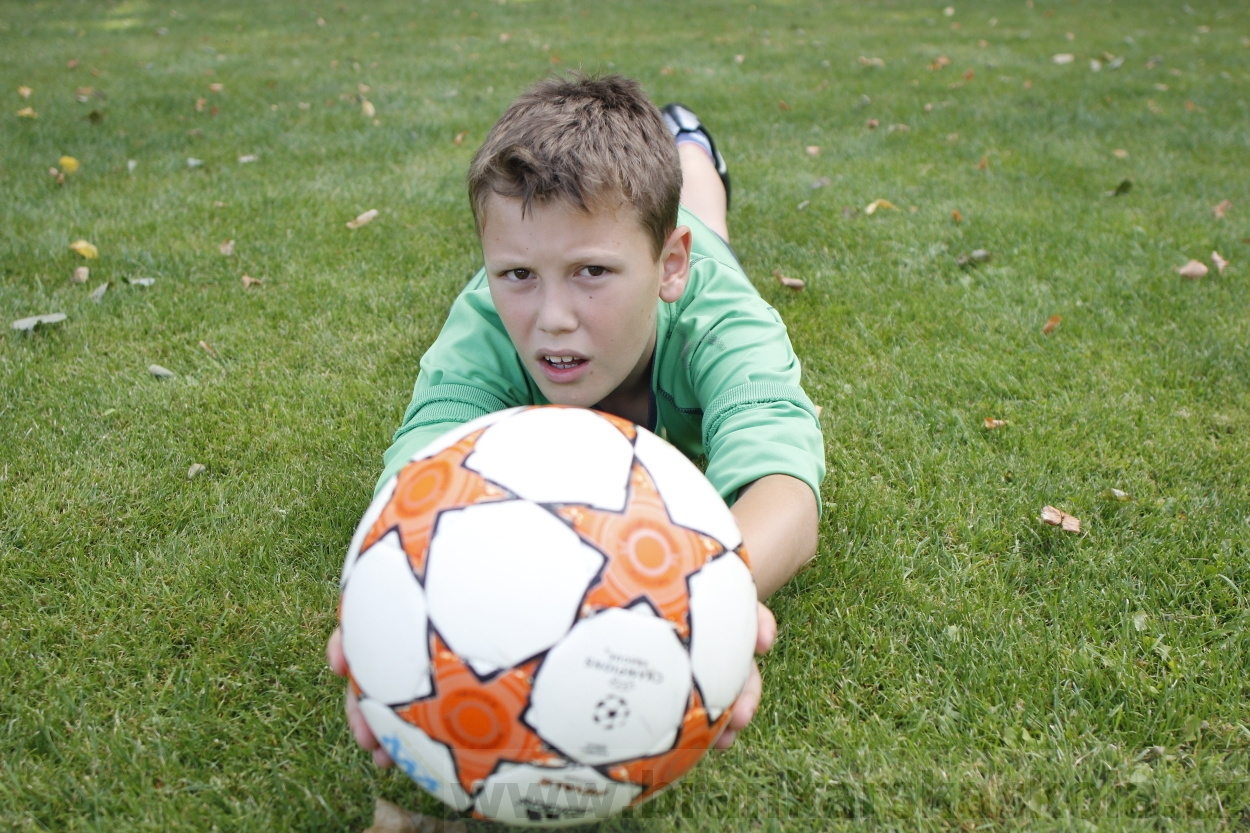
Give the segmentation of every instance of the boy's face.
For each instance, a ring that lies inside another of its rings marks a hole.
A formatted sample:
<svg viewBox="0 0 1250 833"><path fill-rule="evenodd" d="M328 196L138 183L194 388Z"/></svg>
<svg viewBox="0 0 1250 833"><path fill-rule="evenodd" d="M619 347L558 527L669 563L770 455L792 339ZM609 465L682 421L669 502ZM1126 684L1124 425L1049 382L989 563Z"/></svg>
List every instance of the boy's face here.
<svg viewBox="0 0 1250 833"><path fill-rule="evenodd" d="M519 357L545 397L552 403L585 407L635 404L649 393L650 379L646 372L655 346L657 297L671 303L681 297L688 277L691 232L679 226L669 237L658 259L652 256L651 241L630 207L588 213L562 202L533 205L523 219L520 199L493 195L486 201L481 240L491 296Z"/></svg>

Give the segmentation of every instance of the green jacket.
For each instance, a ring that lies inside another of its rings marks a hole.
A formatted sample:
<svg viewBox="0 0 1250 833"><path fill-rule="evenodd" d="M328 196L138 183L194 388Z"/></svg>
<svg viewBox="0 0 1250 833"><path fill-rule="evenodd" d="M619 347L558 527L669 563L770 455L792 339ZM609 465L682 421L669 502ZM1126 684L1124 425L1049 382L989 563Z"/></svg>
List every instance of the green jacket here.
<svg viewBox="0 0 1250 833"><path fill-rule="evenodd" d="M800 386L800 367L779 314L759 296L726 243L683 208L678 222L693 229L690 278L682 297L672 305L658 300L657 336L652 371L655 424L648 427L692 458L707 457L706 476L730 504L742 487L768 474L785 473L808 483L820 504L820 485L825 473L823 439L814 406ZM413 397L386 453L378 489L425 445L455 425L494 411L520 405L549 404L524 368L491 301L484 269L472 278L454 302L439 336L422 358Z"/></svg>

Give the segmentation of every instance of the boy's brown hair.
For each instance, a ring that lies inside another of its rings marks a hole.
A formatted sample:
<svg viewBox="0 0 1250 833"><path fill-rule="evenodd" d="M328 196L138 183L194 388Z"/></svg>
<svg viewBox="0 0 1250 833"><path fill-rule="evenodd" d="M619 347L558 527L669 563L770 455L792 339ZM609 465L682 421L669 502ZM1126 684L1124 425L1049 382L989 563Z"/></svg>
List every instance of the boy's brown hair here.
<svg viewBox="0 0 1250 833"><path fill-rule="evenodd" d="M674 141L659 112L636 81L620 76L589 77L576 74L542 80L516 99L495 124L474 157L468 173L468 190L479 237L485 222L485 204L492 194L522 199L522 217L534 205L558 199L588 212L601 208L614 208L617 197L633 208L652 243L652 255L658 259L666 239L676 226L682 180L680 164Z"/></svg>

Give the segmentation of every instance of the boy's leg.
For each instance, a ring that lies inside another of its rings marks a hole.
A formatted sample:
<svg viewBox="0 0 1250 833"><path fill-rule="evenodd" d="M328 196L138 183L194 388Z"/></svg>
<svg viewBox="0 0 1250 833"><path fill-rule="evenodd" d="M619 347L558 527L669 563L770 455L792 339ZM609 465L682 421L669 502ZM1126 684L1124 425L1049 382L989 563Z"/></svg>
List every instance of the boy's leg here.
<svg viewBox="0 0 1250 833"><path fill-rule="evenodd" d="M676 141L683 175L681 202L703 222L728 242L728 234L726 218L729 200L729 177L727 168L709 133L695 114L683 105L671 103L662 108L664 119Z"/></svg>
<svg viewBox="0 0 1250 833"><path fill-rule="evenodd" d="M724 187L713 163L706 151L694 142L682 142L678 147L683 177L681 203L699 218L702 222L728 242L729 236L727 226L727 201Z"/></svg>

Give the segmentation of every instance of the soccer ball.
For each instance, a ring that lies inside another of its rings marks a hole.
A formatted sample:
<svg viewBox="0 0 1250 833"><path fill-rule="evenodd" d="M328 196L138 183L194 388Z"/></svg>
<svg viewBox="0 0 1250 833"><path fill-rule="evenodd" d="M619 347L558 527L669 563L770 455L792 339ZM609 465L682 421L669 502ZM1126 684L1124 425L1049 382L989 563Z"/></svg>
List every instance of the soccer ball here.
<svg viewBox="0 0 1250 833"><path fill-rule="evenodd" d="M596 821L654 796L687 772L722 733L751 668L757 626L756 593L739 530L725 503L698 469L663 439L620 418L581 408L546 406L504 410L462 425L428 445L385 485L368 509L350 545L341 581L340 621L351 680L370 728L399 767L420 786L458 811L508 823L553 826Z"/></svg>

